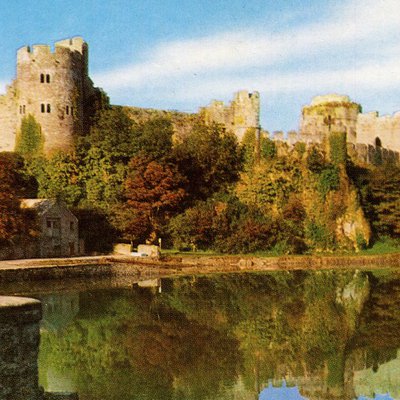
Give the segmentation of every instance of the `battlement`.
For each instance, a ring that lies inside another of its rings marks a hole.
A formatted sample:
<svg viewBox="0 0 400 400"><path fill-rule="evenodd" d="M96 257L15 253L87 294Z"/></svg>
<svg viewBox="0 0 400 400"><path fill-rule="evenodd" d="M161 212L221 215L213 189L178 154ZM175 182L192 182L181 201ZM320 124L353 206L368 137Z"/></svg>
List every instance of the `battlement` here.
<svg viewBox="0 0 400 400"><path fill-rule="evenodd" d="M55 43L55 48L66 48L73 52L79 52L80 54L84 54L84 53L87 49L87 45L83 38L78 36L79 37L75 37L62 40Z"/></svg>
<svg viewBox="0 0 400 400"><path fill-rule="evenodd" d="M30 62L38 58L43 59L51 59L51 57L59 56L63 56L74 55L78 53L86 58L87 54L88 47L85 41L80 37L76 37L64 40L56 42L54 48L53 52L50 45L35 44L32 47L28 46L24 46L17 50L17 62L18 64Z"/></svg>
<svg viewBox="0 0 400 400"><path fill-rule="evenodd" d="M316 96L312 99L311 104L311 106L330 103L351 103L349 96L336 94L327 94L329 95L324 95Z"/></svg>
<svg viewBox="0 0 400 400"><path fill-rule="evenodd" d="M259 92L254 92L252 93L245 90L242 90L235 93L232 101L226 106L223 101L213 100L209 106L200 108L199 112L206 124L215 123L223 124L236 135L239 141L241 140L248 129L252 128L259 129L260 103Z"/></svg>

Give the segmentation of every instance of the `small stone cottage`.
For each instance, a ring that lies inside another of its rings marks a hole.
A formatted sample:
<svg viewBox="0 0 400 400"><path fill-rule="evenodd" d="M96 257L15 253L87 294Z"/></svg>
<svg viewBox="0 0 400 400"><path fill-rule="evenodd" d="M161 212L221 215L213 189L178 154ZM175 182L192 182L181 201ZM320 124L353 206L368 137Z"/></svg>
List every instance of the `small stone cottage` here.
<svg viewBox="0 0 400 400"><path fill-rule="evenodd" d="M80 243L79 239L78 224L78 220L62 201L51 199L23 199L21 202L21 208L30 209L34 210L37 215L40 234L38 240L38 256L43 258L48 257L65 257L78 255L83 253L83 247Z"/></svg>

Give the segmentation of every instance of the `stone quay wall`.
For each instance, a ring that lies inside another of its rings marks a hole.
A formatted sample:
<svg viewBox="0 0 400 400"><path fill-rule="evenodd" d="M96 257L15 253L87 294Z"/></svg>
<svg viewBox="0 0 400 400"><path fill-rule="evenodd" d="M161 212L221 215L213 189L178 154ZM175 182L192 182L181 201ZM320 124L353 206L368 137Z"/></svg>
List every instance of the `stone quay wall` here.
<svg viewBox="0 0 400 400"><path fill-rule="evenodd" d="M0 297L0 399L5 400L41 400L43 396L38 384L38 356L40 337L39 325L42 315L41 305L40 301L33 299L18 297Z"/></svg>

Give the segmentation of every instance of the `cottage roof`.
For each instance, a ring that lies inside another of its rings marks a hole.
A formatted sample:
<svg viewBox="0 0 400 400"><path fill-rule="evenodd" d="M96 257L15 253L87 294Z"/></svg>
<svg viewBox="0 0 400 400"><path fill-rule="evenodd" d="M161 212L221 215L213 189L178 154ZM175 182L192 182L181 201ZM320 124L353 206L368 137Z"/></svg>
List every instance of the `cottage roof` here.
<svg viewBox="0 0 400 400"><path fill-rule="evenodd" d="M21 199L21 208L26 209L33 209L40 215L44 214L47 211L57 203L58 202L54 199Z"/></svg>
<svg viewBox="0 0 400 400"><path fill-rule="evenodd" d="M75 220L76 217L68 208L66 204L62 201L55 199L21 199L20 207L24 209L30 209L36 212L38 216L43 216L49 212L52 212L52 208L59 210L65 210L62 212L70 214Z"/></svg>

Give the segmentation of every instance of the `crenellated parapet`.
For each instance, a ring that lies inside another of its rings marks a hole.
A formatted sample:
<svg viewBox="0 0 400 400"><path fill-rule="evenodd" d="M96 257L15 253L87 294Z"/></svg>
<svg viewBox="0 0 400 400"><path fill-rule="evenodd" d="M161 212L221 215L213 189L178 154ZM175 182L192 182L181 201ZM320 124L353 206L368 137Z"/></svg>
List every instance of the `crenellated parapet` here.
<svg viewBox="0 0 400 400"><path fill-rule="evenodd" d="M200 108L199 113L205 122L207 124L216 123L225 125L227 129L232 131L237 137L240 142L247 130L252 128L258 130L260 129L260 96L258 92L249 92L243 90L235 93L233 100L226 106L224 102L215 100L211 102L209 106Z"/></svg>

